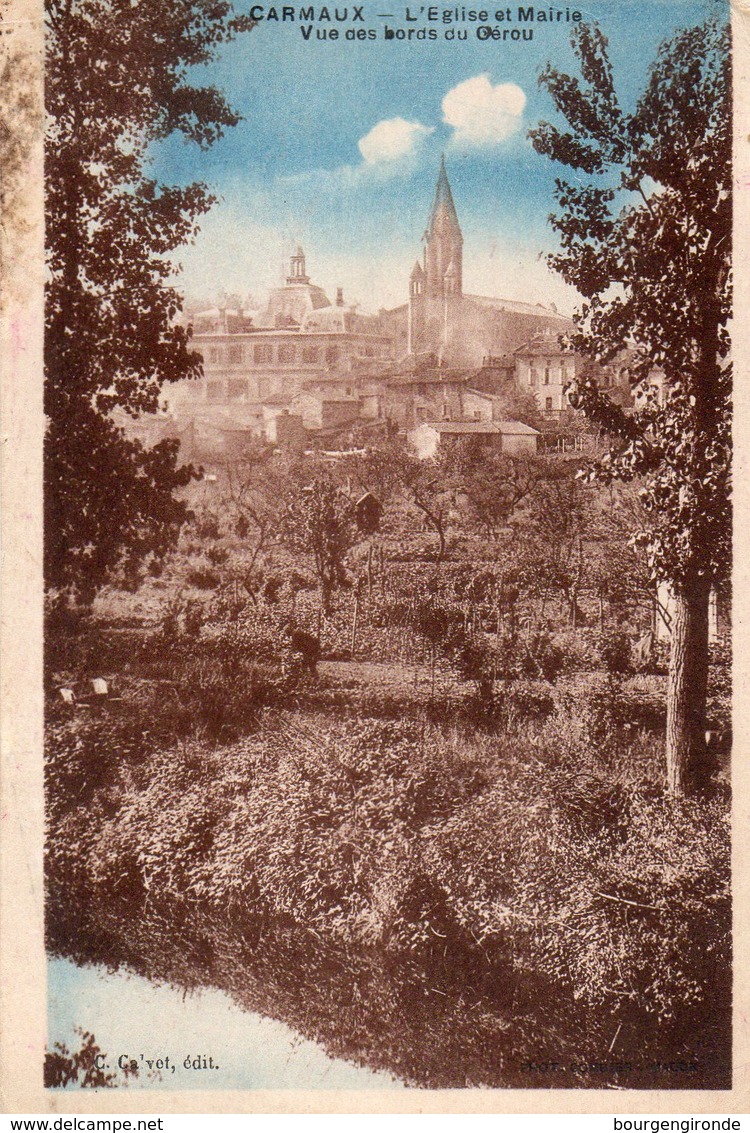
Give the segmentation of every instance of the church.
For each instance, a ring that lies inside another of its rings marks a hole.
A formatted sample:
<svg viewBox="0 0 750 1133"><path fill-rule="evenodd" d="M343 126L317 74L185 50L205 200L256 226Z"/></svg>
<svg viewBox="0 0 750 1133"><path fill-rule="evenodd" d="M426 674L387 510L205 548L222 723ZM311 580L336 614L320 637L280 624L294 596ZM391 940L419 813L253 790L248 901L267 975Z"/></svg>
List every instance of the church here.
<svg viewBox="0 0 750 1133"><path fill-rule="evenodd" d="M408 283L408 303L381 314L384 328L393 337L395 358L434 356L440 365L453 368L481 366L488 359L509 355L537 335L543 334L556 345L557 336L572 328L572 321L551 308L536 304L466 294L463 289L463 237L444 161L442 158L435 193L423 241L423 257L415 262Z"/></svg>

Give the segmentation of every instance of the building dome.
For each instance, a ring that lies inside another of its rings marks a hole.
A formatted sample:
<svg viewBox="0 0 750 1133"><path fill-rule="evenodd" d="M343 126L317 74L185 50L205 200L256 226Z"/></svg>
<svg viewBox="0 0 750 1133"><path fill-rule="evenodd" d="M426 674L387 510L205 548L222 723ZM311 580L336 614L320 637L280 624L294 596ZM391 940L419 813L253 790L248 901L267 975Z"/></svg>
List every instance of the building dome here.
<svg viewBox="0 0 750 1133"><path fill-rule="evenodd" d="M332 333L345 333L351 328L347 325L349 313L346 308L339 306L330 305L320 308L316 308L307 312L302 322L301 333L325 332Z"/></svg>
<svg viewBox="0 0 750 1133"><path fill-rule="evenodd" d="M268 306L259 325L270 327L284 327L301 326L308 312L332 306L323 289L311 283L305 271L305 257L301 246L290 260L290 272L285 285L274 289L270 292Z"/></svg>

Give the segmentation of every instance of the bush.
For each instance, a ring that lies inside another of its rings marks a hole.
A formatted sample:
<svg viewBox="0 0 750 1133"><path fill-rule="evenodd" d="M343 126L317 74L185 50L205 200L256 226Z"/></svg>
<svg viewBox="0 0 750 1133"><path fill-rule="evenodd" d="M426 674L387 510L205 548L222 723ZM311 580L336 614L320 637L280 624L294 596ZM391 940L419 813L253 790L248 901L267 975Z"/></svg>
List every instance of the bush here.
<svg viewBox="0 0 750 1133"><path fill-rule="evenodd" d="M599 651L603 665L608 672L614 674L624 674L632 671L632 646L629 634L622 630L612 630L601 636L599 643Z"/></svg>
<svg viewBox="0 0 750 1133"><path fill-rule="evenodd" d="M196 567L187 572L186 579L187 583L195 588L208 590L218 588L221 582L220 576L214 571L206 567Z"/></svg>
<svg viewBox="0 0 750 1133"><path fill-rule="evenodd" d="M653 789L648 796L600 771L580 767L580 750L549 756L544 746L512 739L475 738L403 722L339 721L275 714L262 716L261 730L232 749L212 752L194 743L153 757L134 776L106 757L107 781L87 784L75 733L66 758L53 751L56 805L51 808L50 883L57 900L89 920L74 932L100 933L127 908L126 934L147 897L152 915L200 917L247 942L284 925L295 925L336 947L375 948L446 994L480 996L485 1004L514 1002L514 1018L541 1019L540 1025L572 1054L593 1056L611 1041L612 1018L624 1022L654 1056L687 1051L697 1030L719 1043L728 1002L729 936L728 819L720 803L674 803ZM53 931L64 931L64 909L52 917ZM111 757L122 741L118 735L104 752Z"/></svg>

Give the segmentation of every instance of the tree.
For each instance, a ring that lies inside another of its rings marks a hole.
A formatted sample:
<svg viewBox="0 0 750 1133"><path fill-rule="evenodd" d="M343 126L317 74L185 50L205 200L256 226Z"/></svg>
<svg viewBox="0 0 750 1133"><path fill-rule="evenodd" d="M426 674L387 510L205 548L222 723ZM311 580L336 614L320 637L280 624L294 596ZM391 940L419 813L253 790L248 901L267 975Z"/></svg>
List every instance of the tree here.
<svg viewBox="0 0 750 1133"><path fill-rule="evenodd" d="M265 560L272 549L278 542L280 529L284 515L289 477L297 475L297 470L280 461L271 448L258 440L247 444L240 458L226 465L225 470L228 492L223 502L223 510L233 519L235 532L243 540L245 555L241 571L241 580L254 605L258 605L258 593L263 582ZM266 579L267 593L270 581L272 593L280 586L280 579L275 583Z"/></svg>
<svg viewBox="0 0 750 1133"><path fill-rule="evenodd" d="M508 524L521 504L528 499L542 482L550 478L550 467L548 462L537 457L508 455L491 449L479 437L469 437L462 441L456 441L441 455L440 462L455 490L463 496L472 520L488 538L496 539L499 530Z"/></svg>
<svg viewBox="0 0 750 1133"><path fill-rule="evenodd" d="M213 199L202 183L180 188L162 186L145 173L150 146L176 132L206 148L239 120L216 89L190 85L188 70L211 59L217 46L253 26L249 18L235 13L229 0L190 0L153 4L117 0L47 0L46 104L48 123L46 152L48 277L45 332L46 398L45 572L48 586L87 600L125 558L134 563L150 553L160 555L169 547L187 513L172 491L190 480L190 470L178 467L177 441L163 441L149 449L125 436L116 414L137 415L157 410L162 384L200 375L201 357L190 349L188 332L175 322L182 300L167 281L174 269L168 254L194 236L197 218L208 210Z"/></svg>
<svg viewBox="0 0 750 1133"><path fill-rule="evenodd" d="M291 550L311 555L320 584L322 609L326 615L330 614L335 590L347 584L346 555L360 539L352 503L336 485L324 478L318 478L294 492L288 503L282 524L282 538Z"/></svg>
<svg viewBox="0 0 750 1133"><path fill-rule="evenodd" d="M397 440L385 443L361 458L356 458L348 466L358 483L368 490L372 490L383 500L399 496L420 513L426 526L437 534L439 544L435 559L437 565L442 562L446 554L451 490L451 479L441 459L422 460Z"/></svg>
<svg viewBox="0 0 750 1133"><path fill-rule="evenodd" d="M632 349L631 384L639 399L633 412L624 412L584 374L572 390L579 405L619 442L591 474L607 481L643 477L642 500L650 522L641 535L654 578L668 581L676 600L668 687L667 770L669 789L678 795L699 787L705 776L705 714L708 661L708 604L711 587L727 579L731 559L730 474L730 376L728 322L731 306L731 97L729 28L717 18L703 24L680 32L660 47L643 94L631 114L619 104L604 36L595 25L580 25L571 40L581 66L582 82L548 66L539 78L572 132L544 122L531 135L536 150L576 170L575 184L557 180L556 196L562 212L551 220L561 237L561 253L550 258L553 265L585 297L572 340L574 347L602 364L626 347ZM665 375L663 397L648 384L655 367Z"/></svg>

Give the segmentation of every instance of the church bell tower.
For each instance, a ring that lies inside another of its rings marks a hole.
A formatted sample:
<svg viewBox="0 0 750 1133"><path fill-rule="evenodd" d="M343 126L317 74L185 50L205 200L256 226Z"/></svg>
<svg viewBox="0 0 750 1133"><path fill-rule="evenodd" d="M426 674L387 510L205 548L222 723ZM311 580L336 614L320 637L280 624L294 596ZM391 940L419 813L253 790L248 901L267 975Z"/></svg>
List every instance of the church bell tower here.
<svg viewBox="0 0 750 1133"><path fill-rule="evenodd" d="M462 261L463 239L445 167L444 157L442 157L433 204L424 238L424 267L417 263L411 274L409 296L408 353L432 351L442 355L450 333L451 316L462 295Z"/></svg>
<svg viewBox="0 0 750 1133"><path fill-rule="evenodd" d="M428 300L442 300L446 292L459 296L462 292L462 259L463 239L446 171L444 157L441 161L435 196L425 237L425 269L426 283L425 292ZM445 280L450 269L451 274L450 283Z"/></svg>

